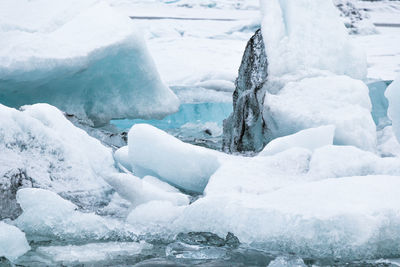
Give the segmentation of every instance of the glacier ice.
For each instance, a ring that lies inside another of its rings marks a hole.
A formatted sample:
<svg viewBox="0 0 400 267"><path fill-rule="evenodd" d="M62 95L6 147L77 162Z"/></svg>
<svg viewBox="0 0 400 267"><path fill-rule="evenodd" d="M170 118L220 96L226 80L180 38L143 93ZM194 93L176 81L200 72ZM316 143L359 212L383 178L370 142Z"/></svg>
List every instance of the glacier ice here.
<svg viewBox="0 0 400 267"><path fill-rule="evenodd" d="M162 180L180 188L190 191L202 193L207 183L210 176L216 171L219 166L218 158L213 153L206 149L185 143L150 125L144 124L136 124L130 130L128 134L129 157L133 171L137 176L142 176L150 175L158 177Z"/></svg>
<svg viewBox="0 0 400 267"><path fill-rule="evenodd" d="M392 124L393 130L398 141L400 142L400 76L398 76L386 90L385 95L389 102L388 111L388 117L392 120Z"/></svg>
<svg viewBox="0 0 400 267"><path fill-rule="evenodd" d="M24 212L15 220L17 226L29 235L38 237L71 241L110 240L136 240L136 235L132 230L125 228L123 223L115 219L102 217L93 213L86 213L79 211L77 206L61 197L52 191L34 188L24 188L17 191L17 200Z"/></svg>
<svg viewBox="0 0 400 267"><path fill-rule="evenodd" d="M132 203L132 207L135 207L139 205L150 201L157 200L161 200L168 201L174 204L179 205L185 205L189 204L189 198L185 195L179 192L173 191L169 188L168 189L168 184L164 185L162 181L160 181L155 178L141 179L131 174L117 173L104 178L116 191L119 195Z"/></svg>
<svg viewBox="0 0 400 267"><path fill-rule="evenodd" d="M120 166L121 167L129 171L133 170L132 169L129 158L128 150L128 146L123 146L115 151L114 154L114 158L115 160Z"/></svg>
<svg viewBox="0 0 400 267"><path fill-rule="evenodd" d="M335 133L335 127L331 125L324 126L302 130L292 135L286 136L272 140L257 156L264 156L273 155L293 147L301 147L313 151L318 148L324 146L328 145L332 145Z"/></svg>
<svg viewBox="0 0 400 267"><path fill-rule="evenodd" d="M0 220L0 257L4 257L12 262L24 254L31 249L28 243L24 233L20 231L17 227L5 223Z"/></svg>
<svg viewBox="0 0 400 267"><path fill-rule="evenodd" d="M9 106L17 107L27 104L46 102L56 106L67 113L91 119L95 125L106 124L111 118L159 118L178 110L179 101L172 91L163 84L139 31L132 20L109 6L103 1L50 1L46 0L34 1L20 0L16 1L6 0L0 4L0 73L0 102ZM32 10L40 10L47 13L45 17L39 12L29 12Z"/></svg>
<svg viewBox="0 0 400 267"><path fill-rule="evenodd" d="M99 262L107 260L111 260L118 257L127 256L132 256L136 254L140 254L143 250L147 250L152 248L153 246L143 241L141 242L118 242L96 243L91 243L83 245L50 246L46 247L39 247L35 250L40 256L45 257L51 260L53 264L56 263L64 265L73 265L83 263L88 263L91 265L95 262Z"/></svg>
<svg viewBox="0 0 400 267"><path fill-rule="evenodd" d="M37 104L30 106L24 106L21 111L4 106L0 104L0 176L1 184L9 185L0 189L0 217L9 217L14 218L21 212L15 201L15 194L19 187L36 187L49 189L60 194L85 209L94 210L107 203L108 194L111 188L101 177L117 171L114 166L114 161L111 149L104 146L97 140L91 137L84 131L76 127L64 117L63 113L56 108L47 104Z"/></svg>

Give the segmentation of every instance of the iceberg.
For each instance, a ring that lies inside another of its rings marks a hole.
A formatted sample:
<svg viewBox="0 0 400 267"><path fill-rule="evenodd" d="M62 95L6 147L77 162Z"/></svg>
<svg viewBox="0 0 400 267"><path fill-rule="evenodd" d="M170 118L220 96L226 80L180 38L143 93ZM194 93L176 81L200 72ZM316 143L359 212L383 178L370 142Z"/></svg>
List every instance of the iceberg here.
<svg viewBox="0 0 400 267"><path fill-rule="evenodd" d="M264 156L273 155L277 153L282 152L290 148L295 147L301 147L313 151L318 148L323 146L332 145L335 133L335 126L331 125L312 128L300 131L292 135L286 136L272 140L257 156Z"/></svg>
<svg viewBox="0 0 400 267"><path fill-rule="evenodd" d="M129 157L134 174L141 177L148 175L159 177L162 180L179 188L198 193L202 193L211 175L216 171L219 166L219 162L217 157L214 152L198 146L187 144L150 125L144 124L136 124L130 130L128 134Z"/></svg>
<svg viewBox="0 0 400 267"><path fill-rule="evenodd" d="M388 109L388 117L392 120L392 124L393 130L398 141L400 142L400 75L399 77L395 79L391 85L386 89L385 95L388 100L389 104Z"/></svg>
<svg viewBox="0 0 400 267"><path fill-rule="evenodd" d="M82 1L49 1L7 0L0 3L0 103L14 107L42 102L51 104L70 114L89 119L96 125L103 125L113 118L161 118L166 115L178 111L179 101L175 95L161 80L140 33L128 16L122 15L103 1L92 0ZM41 12L30 12L33 10L41 10ZM46 16L41 15L46 11Z"/></svg>
<svg viewBox="0 0 400 267"><path fill-rule="evenodd" d="M4 257L12 262L16 260L16 259L24 254L31 249L27 241L24 233L20 231L17 227L10 225L0 221L0 257Z"/></svg>
<svg viewBox="0 0 400 267"><path fill-rule="evenodd" d="M34 187L48 189L58 193L84 209L93 211L107 204L109 194L112 189L101 177L117 172L112 154L112 150L104 146L97 140L91 137L84 131L76 127L56 108L47 104L37 104L30 106L24 106L20 111L0 104L0 183L4 185L0 189L0 218L10 217L15 218L22 212L16 203L15 195L18 189L24 187Z"/></svg>
<svg viewBox="0 0 400 267"><path fill-rule="evenodd" d="M136 241L136 236L133 231L125 227L123 223L115 219L102 217L93 213L85 213L78 210L78 207L69 201L64 199L57 194L48 190L33 188L24 188L17 191L17 200L24 212L15 220L16 225L30 236L68 241L76 241L121 240Z"/></svg>

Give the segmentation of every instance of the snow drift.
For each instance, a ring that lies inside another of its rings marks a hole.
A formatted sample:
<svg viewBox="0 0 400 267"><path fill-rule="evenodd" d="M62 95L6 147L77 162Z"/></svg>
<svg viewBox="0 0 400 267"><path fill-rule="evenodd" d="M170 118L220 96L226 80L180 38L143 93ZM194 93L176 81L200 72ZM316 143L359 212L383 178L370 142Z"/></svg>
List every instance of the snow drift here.
<svg viewBox="0 0 400 267"><path fill-rule="evenodd" d="M15 107L40 102L50 103L67 112L83 118L89 118L97 125L106 123L113 118L159 118L178 109L179 101L170 89L163 84L142 37L129 18L118 13L104 2L95 0L77 1L52 1L44 0L34 1L20 0L16 1L8 0L0 2L0 103ZM41 15L45 10L46 16Z"/></svg>

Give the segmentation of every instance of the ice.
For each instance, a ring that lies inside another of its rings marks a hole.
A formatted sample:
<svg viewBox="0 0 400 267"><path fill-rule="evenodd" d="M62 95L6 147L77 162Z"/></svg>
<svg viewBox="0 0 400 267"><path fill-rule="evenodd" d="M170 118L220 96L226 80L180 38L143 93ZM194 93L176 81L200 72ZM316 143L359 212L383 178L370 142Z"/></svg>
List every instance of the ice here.
<svg viewBox="0 0 400 267"><path fill-rule="evenodd" d="M331 125L326 126L322 126L317 128L313 128L300 131L292 135L287 136L275 139L270 142L257 156L264 156L273 155L293 147L301 147L313 151L317 148L328 145L332 145L334 137L335 131L335 127Z"/></svg>
<svg viewBox="0 0 400 267"><path fill-rule="evenodd" d="M250 243L263 249L292 253L307 257L353 259L362 258L376 258L399 254L399 226L400 176L364 176L362 177L348 177L329 179L290 186L265 194L258 194L242 192L234 193L223 191L219 194L207 196L198 200L185 209L183 215L173 224L180 229L189 229L193 231L206 231L215 233L222 236L228 231L232 232L244 243Z"/></svg>
<svg viewBox="0 0 400 267"><path fill-rule="evenodd" d="M0 69L0 102L13 107L40 102L50 103L67 112L82 118L90 118L95 125L106 124L111 118L160 118L178 110L179 101L170 89L163 84L139 31L132 20L127 16L118 12L103 1L52 1L46 0L34 1L20 0L16 1L8 0L0 4ZM45 17L41 12L47 12Z"/></svg>
<svg viewBox="0 0 400 267"><path fill-rule="evenodd" d="M388 86L388 83L384 81L378 81L380 82L376 82L369 84L368 83L369 90L369 94L371 99L372 107L372 114L373 118L378 130L383 128L389 125L391 125L391 123L387 115L388 105L388 101L386 97L385 96L385 92Z"/></svg>
<svg viewBox="0 0 400 267"><path fill-rule="evenodd" d="M329 76L323 77L306 78L298 82L290 82L276 94L266 94L264 105L264 117L269 128L269 134L270 138L288 135L304 129L331 124L336 126L334 144L343 145L353 145L366 150L374 151L376 144L376 127L371 115L371 104L367 86L362 82L346 76Z"/></svg>
<svg viewBox="0 0 400 267"><path fill-rule="evenodd" d="M107 203L107 195L110 188L101 177L118 171L115 168L111 149L104 146L97 140L91 137L84 131L76 127L64 117L62 113L56 108L47 104L37 104L30 106L24 106L21 111L6 107L0 104L0 176L4 184L11 183L9 189L5 188L6 192L1 192L0 197L7 196L0 203L1 210L0 217L4 216L14 218L19 212L18 206L9 211L15 201L15 193L19 187L36 187L48 189L64 196L85 209L94 210Z"/></svg>
<svg viewBox="0 0 400 267"><path fill-rule="evenodd" d="M392 121L393 132L394 132L397 139L400 143L400 77L399 75L387 89L385 93L385 95L389 102L388 111L388 116Z"/></svg>
<svg viewBox="0 0 400 267"><path fill-rule="evenodd" d="M12 262L30 250L30 247L27 241L24 233L20 231L17 227L10 225L0 221L0 257L4 257Z"/></svg>
<svg viewBox="0 0 400 267"><path fill-rule="evenodd" d="M400 159L391 157L381 158L373 153L361 150L351 146L327 146L319 148L315 151L310 162L310 175L313 175L321 179L324 178L328 178L348 176L358 176L382 174L400 176Z"/></svg>
<svg viewBox="0 0 400 267"><path fill-rule="evenodd" d="M400 157L400 143L397 139L393 131L393 130L392 126L388 126L378 132L378 150L382 157L391 157L395 156Z"/></svg>
<svg viewBox="0 0 400 267"><path fill-rule="evenodd" d="M322 71L327 71L339 75L346 75L358 79L363 79L366 75L366 62L364 53L351 43L347 34L345 27L339 17L339 13L331 1L297 0L280 0L266 1L261 1L261 10L263 14L262 31L269 63L268 70L270 76L277 77L288 74L295 74L303 76L305 72L309 75L312 73L316 74Z"/></svg>
<svg viewBox="0 0 400 267"><path fill-rule="evenodd" d="M83 245L52 246L44 247L37 247L36 252L41 256L51 259L52 263L62 263L62 265L68 264L67 265L83 263L91 263L105 261L126 256L131 256L139 254L144 250L152 249L153 246L143 241L141 242L119 242L97 243L91 243Z"/></svg>
<svg viewBox="0 0 400 267"><path fill-rule="evenodd" d="M280 257L277 258L269 263L268 267L305 267L307 266L301 258L292 258L280 256Z"/></svg>
<svg viewBox="0 0 400 267"><path fill-rule="evenodd" d="M139 176L154 175L167 182L180 188L190 191L202 193L210 176L216 171L219 166L218 160L214 154L203 148L185 143L150 125L144 124L136 124L130 130L128 135L129 157L135 174Z"/></svg>
<svg viewBox="0 0 400 267"><path fill-rule="evenodd" d="M31 236L54 239L81 241L98 240L128 239L135 240L136 236L132 231L125 229L123 224L117 220L109 218L102 217L93 213L84 213L78 210L77 206L59 196L55 193L47 190L34 188L24 188L17 191L17 199L23 211L22 215L17 218L15 222L18 227Z"/></svg>
<svg viewBox="0 0 400 267"><path fill-rule="evenodd" d="M131 211L126 220L129 223L135 226L136 229L143 227L147 230L141 231L150 233L154 231L154 227L165 225L167 225L171 223L178 218L179 215L181 215L185 207L186 206L177 206L169 201L154 200L138 206L133 210Z"/></svg>
<svg viewBox="0 0 400 267"><path fill-rule="evenodd" d="M132 166L131 168L128 152L128 146L123 146L114 152L114 158L117 163L120 164L120 167L124 168L129 171L133 170L132 169Z"/></svg>
<svg viewBox="0 0 400 267"><path fill-rule="evenodd" d="M161 200L168 201L174 204L179 205L185 205L189 204L189 198L185 195L179 192L174 191L169 188L168 185L164 185L162 181L156 181L156 178L148 178L143 180L137 177L130 174L119 173L105 178L105 179L117 192L120 196L128 200L132 203L132 207L135 207L141 204L146 203L153 200Z"/></svg>

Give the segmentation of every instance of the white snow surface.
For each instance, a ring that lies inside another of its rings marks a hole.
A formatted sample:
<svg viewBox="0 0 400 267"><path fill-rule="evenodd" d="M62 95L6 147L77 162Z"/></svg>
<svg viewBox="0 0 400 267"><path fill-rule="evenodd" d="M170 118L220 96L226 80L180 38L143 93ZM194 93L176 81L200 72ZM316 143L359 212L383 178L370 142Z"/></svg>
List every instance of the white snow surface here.
<svg viewBox="0 0 400 267"><path fill-rule="evenodd" d="M144 124L136 124L129 131L128 136L129 156L134 173L139 176L154 175L158 177L162 180L185 190L202 193L207 184L209 177L216 171L219 166L218 160L214 153L204 148L185 143L150 125Z"/></svg>
<svg viewBox="0 0 400 267"><path fill-rule="evenodd" d="M273 155L288 149L292 147L300 147L314 151L317 148L328 145L333 145L333 141L335 133L335 127L332 125L324 126L302 130L292 135L286 136L272 140L257 156L264 156Z"/></svg>
<svg viewBox="0 0 400 267"><path fill-rule="evenodd" d="M7 174L17 170L21 170L26 173L27 179L31 179L32 186L51 190L79 203L82 208L91 209L96 207L107 198L107 192L111 189L101 177L117 172L115 168L111 149L102 145L99 140L91 137L84 131L76 127L64 117L63 113L56 108L47 104L37 104L30 106L24 106L21 111L4 106L0 104L0 176L7 176Z"/></svg>
<svg viewBox="0 0 400 267"><path fill-rule="evenodd" d="M388 116L392 121L392 123L393 131L398 141L400 142L400 74L389 86L386 90L385 95L389 102L388 112Z"/></svg>
<svg viewBox="0 0 400 267"><path fill-rule="evenodd" d="M30 247L28 243L24 233L16 227L5 223L0 220L0 257L4 257L12 262L30 250Z"/></svg>
<svg viewBox="0 0 400 267"><path fill-rule="evenodd" d="M36 1L20 0L8 0L0 2L0 102L17 107L26 104L31 104L39 102L46 102L56 106L67 112L92 120L94 124L104 124L113 118L159 118L178 110L179 101L172 91L162 83L158 73L139 30L129 17L112 8L104 1L93 0L77 1L58 1L40 0Z"/></svg>

